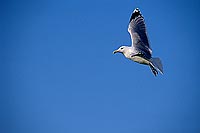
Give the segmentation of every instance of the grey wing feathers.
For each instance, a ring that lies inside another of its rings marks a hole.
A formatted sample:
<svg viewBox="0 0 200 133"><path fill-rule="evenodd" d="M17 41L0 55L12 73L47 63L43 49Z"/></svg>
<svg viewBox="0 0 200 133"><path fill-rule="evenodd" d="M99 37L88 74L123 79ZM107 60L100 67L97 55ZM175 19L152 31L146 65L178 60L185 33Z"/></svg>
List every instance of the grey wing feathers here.
<svg viewBox="0 0 200 133"><path fill-rule="evenodd" d="M146 27L145 24L144 19L139 9L137 7L132 14L130 20L128 30L129 34L130 33L132 40L132 46L139 50L139 51L143 52L149 56L151 56L151 51L147 35L146 31Z"/></svg>

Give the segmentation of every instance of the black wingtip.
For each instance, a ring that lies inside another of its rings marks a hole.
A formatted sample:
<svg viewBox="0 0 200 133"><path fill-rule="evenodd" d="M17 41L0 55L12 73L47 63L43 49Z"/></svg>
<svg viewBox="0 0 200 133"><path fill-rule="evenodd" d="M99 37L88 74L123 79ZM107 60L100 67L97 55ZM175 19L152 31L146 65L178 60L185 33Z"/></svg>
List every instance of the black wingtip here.
<svg viewBox="0 0 200 133"><path fill-rule="evenodd" d="M129 22L130 22L134 19L139 16L143 16L142 15L139 9L139 8L136 8L133 12L132 14Z"/></svg>
<svg viewBox="0 0 200 133"><path fill-rule="evenodd" d="M136 12L140 12L139 8L137 8L133 11Z"/></svg>

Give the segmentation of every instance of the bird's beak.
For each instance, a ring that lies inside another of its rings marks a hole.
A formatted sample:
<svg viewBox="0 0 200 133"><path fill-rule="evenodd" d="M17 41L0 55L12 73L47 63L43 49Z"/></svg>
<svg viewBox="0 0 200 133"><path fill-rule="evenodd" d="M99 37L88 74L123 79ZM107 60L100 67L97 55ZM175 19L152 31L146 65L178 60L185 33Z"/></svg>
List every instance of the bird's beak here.
<svg viewBox="0 0 200 133"><path fill-rule="evenodd" d="M114 53L113 54L117 53L118 52L120 51L116 50L112 52Z"/></svg>

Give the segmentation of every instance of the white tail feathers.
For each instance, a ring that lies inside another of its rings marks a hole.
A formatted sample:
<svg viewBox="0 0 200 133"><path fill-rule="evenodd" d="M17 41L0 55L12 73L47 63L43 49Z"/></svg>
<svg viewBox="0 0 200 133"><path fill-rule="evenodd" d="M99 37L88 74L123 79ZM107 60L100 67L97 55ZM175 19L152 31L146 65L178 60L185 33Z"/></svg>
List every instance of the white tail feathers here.
<svg viewBox="0 0 200 133"><path fill-rule="evenodd" d="M152 66L158 70L159 70L160 73L163 74L163 68L161 60L158 58L151 58L150 61Z"/></svg>

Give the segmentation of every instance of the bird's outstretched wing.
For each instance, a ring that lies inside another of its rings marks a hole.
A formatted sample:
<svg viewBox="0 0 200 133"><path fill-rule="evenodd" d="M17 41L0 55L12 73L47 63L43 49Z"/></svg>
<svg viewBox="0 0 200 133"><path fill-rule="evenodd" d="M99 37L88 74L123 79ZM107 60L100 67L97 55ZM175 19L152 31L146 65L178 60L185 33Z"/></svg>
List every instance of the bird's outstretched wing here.
<svg viewBox="0 0 200 133"><path fill-rule="evenodd" d="M144 19L139 9L137 7L133 12L131 16L128 28L128 32L130 33L132 41L132 47L133 47L138 51L144 53L146 56L151 57L151 53L152 53L149 43L146 31L146 27L145 24Z"/></svg>

